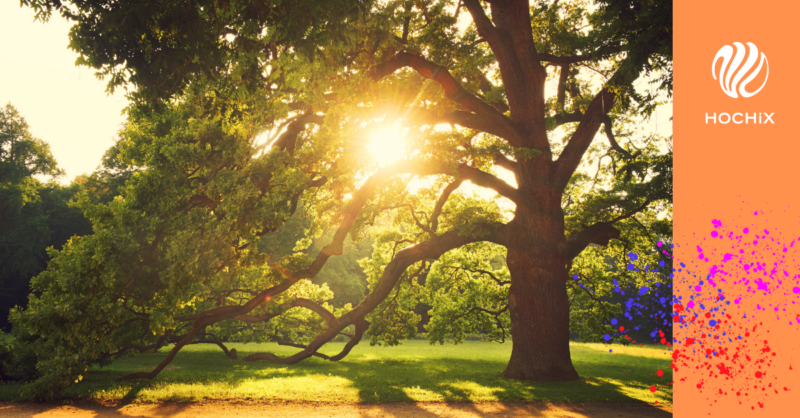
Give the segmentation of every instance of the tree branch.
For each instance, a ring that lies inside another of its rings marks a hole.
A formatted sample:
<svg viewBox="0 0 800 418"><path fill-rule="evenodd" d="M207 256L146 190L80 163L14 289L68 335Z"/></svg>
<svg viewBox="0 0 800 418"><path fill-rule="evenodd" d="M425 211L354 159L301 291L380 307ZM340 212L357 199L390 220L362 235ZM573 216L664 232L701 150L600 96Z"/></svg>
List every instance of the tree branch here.
<svg viewBox="0 0 800 418"><path fill-rule="evenodd" d="M411 108L405 120L405 125L411 127L423 125L434 125L444 123L461 126L470 129L491 134L502 138L509 133L503 126L499 126L494 122L474 113L463 111L453 111L441 113L431 110L419 108Z"/></svg>
<svg viewBox="0 0 800 418"><path fill-rule="evenodd" d="M495 164L508 170L515 174L516 177L519 177L520 173L519 168L520 170L519 164L515 161L510 160L509 158L501 154L496 154L494 161Z"/></svg>
<svg viewBox="0 0 800 418"><path fill-rule="evenodd" d="M350 324L356 324L357 330L356 335L360 337L359 323L363 325L363 318L385 300L394 288L407 268L417 262L426 260L437 259L446 252L473 242L484 241L494 242L502 245L505 241L505 225L499 224L487 224L483 226L489 231L485 237L466 237L458 235L455 231L449 231L428 241L402 249L385 268L373 291L350 311L340 317L324 332L316 337L301 351L287 358L281 358L271 353L264 353L248 356L245 360L267 360L281 364L294 364L312 355L323 345L332 339ZM350 351L351 346L338 355L330 359L340 359Z"/></svg>
<svg viewBox="0 0 800 418"><path fill-rule="evenodd" d="M444 205L448 199L451 194L462 184L463 180L461 179L457 179L447 185L438 199L430 218L430 228L433 232L437 232L439 221L439 216L440 216Z"/></svg>
<svg viewBox="0 0 800 418"><path fill-rule="evenodd" d="M587 55L563 56L555 56L551 54L547 54L543 53L538 55L539 60L562 66L581 62L599 60L607 58L612 55L621 52L621 48L618 46L603 46Z"/></svg>
<svg viewBox="0 0 800 418"><path fill-rule="evenodd" d="M485 95L490 94L494 86L489 80L483 73L479 71L477 76L480 90ZM497 109L497 110L501 112L505 112L509 111L509 106L502 101L498 100L491 102L486 101Z"/></svg>
<svg viewBox="0 0 800 418"><path fill-rule="evenodd" d="M511 111L511 115L514 121L531 123L537 110L543 110L544 102L542 79L547 75L537 59L530 63L531 57L536 58L529 18L528 3L514 0L514 4L491 4L492 21L486 14L479 0L464 0L465 5L470 13L480 36L487 41L497 61ZM507 10L510 6L514 10Z"/></svg>
<svg viewBox="0 0 800 418"><path fill-rule="evenodd" d="M584 114L579 111L580 110L576 110L570 113L560 114L556 114L555 117L556 123L556 127L566 123L579 122L581 121L584 115Z"/></svg>
<svg viewBox="0 0 800 418"><path fill-rule="evenodd" d="M511 281L505 281L501 280L498 278L491 272L485 270L479 269L468 269L464 268L464 270L475 273L480 273L488 276L499 285L503 286L511 284Z"/></svg>
<svg viewBox="0 0 800 418"><path fill-rule="evenodd" d="M377 81L403 67L411 67L425 78L435 80L444 90L445 96L455 102L461 107L471 111L476 115L494 126L493 131L499 136L515 146L521 146L522 141L512 121L492 106L469 92L461 86L445 68L431 62L420 56L404 52L398 52L395 56L383 63L368 69L368 76Z"/></svg>
<svg viewBox="0 0 800 418"><path fill-rule="evenodd" d="M590 298L598 304L599 304L603 311L605 316L606 322L610 318L607 312L603 303L594 295L587 289L584 287L576 285L573 281L567 281L572 284L572 286L585 291Z"/></svg>
<svg viewBox="0 0 800 418"><path fill-rule="evenodd" d="M520 202L521 196L519 190L513 187L504 181L488 173L487 173L463 163L459 165L458 171L460 178L472 181L476 185L494 190L501 195L511 200L516 203Z"/></svg>
<svg viewBox="0 0 800 418"><path fill-rule="evenodd" d="M629 158L633 158L633 155L621 147L616 140L612 130L612 123L611 118L607 115L605 115L604 122L604 130L607 137L609 141L611 148Z"/></svg>
<svg viewBox="0 0 800 418"><path fill-rule="evenodd" d="M295 147L298 135L305 130L308 123L314 123L320 125L324 122L324 116L313 114L305 114L293 120L286 128L286 131L277 138L273 144L273 148L284 149L288 151L291 156L294 156Z"/></svg>
<svg viewBox="0 0 800 418"><path fill-rule="evenodd" d="M632 211L618 216L610 221L604 222L598 222L579 231L573 239L569 240L567 247L567 256L570 260L578 255L590 244L607 245L611 239L616 239L620 240L621 235L620 231L613 226L616 222L629 218L645 209L652 201L646 198L645 202Z"/></svg>
<svg viewBox="0 0 800 418"><path fill-rule="evenodd" d="M308 299L301 298L297 298L294 303L295 306L303 307L310 310L314 312L322 318L329 326L335 322L336 318L333 313L332 313L320 305Z"/></svg>
<svg viewBox="0 0 800 418"><path fill-rule="evenodd" d="M583 155L590 145L601 124L603 123L606 114L613 107L616 94L609 91L604 87L595 97L589 105L582 117L579 125L556 162L556 169L554 187L563 190L572 175L579 165Z"/></svg>

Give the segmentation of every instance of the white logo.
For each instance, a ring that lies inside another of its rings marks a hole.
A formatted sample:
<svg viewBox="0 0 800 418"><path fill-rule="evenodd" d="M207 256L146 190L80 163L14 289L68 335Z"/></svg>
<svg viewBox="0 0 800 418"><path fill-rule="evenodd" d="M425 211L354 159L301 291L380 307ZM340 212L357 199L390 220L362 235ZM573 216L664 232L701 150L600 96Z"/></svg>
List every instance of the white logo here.
<svg viewBox="0 0 800 418"><path fill-rule="evenodd" d="M744 97L750 97L760 92L766 83L769 72L769 68L767 58L763 52L760 53L760 60L756 69L746 78L742 82L742 78L748 73L759 58L759 52L757 47L752 43L748 42L749 52L747 59L741 67L739 66L747 54L744 45L738 42L734 42L736 49L736 54L731 61L733 53L733 48L729 45L723 46L717 53L712 64L712 74L715 80L718 77L715 70L718 59L722 57L722 63L719 72L719 79L722 90L729 96L733 98L737 98L739 94ZM756 90L749 93L746 89L747 84L753 80L760 72L766 62L766 76L761 86Z"/></svg>

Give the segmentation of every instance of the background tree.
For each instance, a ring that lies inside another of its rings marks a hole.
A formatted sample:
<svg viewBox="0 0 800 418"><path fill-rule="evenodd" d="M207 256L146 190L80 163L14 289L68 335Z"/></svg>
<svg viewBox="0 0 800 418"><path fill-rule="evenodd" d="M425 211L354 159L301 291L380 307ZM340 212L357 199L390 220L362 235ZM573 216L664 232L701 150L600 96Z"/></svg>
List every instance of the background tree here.
<svg viewBox="0 0 800 418"><path fill-rule="evenodd" d="M46 251L48 247L61 248L72 236L91 233L91 225L77 207L68 204L81 187L77 183L64 187L52 180L62 174L46 142L32 136L24 119L14 107L9 104L0 110L0 328L8 328L8 310L17 305L26 305L30 278L45 269L49 257ZM50 177L51 181L44 183L39 178Z"/></svg>
<svg viewBox="0 0 800 418"><path fill-rule="evenodd" d="M57 2L22 0L47 17L54 9L75 22L70 45L83 56L80 61L110 76L109 87L135 84L128 124L113 152L115 169L132 173L120 197L105 205L82 201L96 233L71 242L32 283L41 296L31 296L29 310L14 314L15 332L39 353L42 376L29 388L38 396L49 397L78 379L88 365L131 352L176 343L165 359L154 371L130 374L126 379L155 377L184 345L225 335L297 346L301 351L285 359L265 352L246 357L290 364L315 355L333 361L343 358L369 328L373 342L394 344L416 331L415 300L432 302L431 339L481 328L502 340L510 331L514 344L505 377L543 381L578 379L569 354L570 292L574 270L591 266L583 251L590 245L604 246L635 230L625 225L668 218L671 200L671 148L668 140L652 135L640 138L627 126L655 109L657 95L637 93L633 82L648 74L660 91L671 94L671 3L658 1L534 2L499 0L356 2L131 2L80 1L63 7ZM362 262L370 291L356 306L331 307L329 287L310 282L331 257L341 255L346 237L371 229L376 239L371 259ZM301 251L276 259L256 248L260 237L278 230L302 204L314 222L295 249L303 250L330 225L338 225L332 239L314 258ZM389 136L403 142L400 161L381 160L366 150L374 137ZM317 350L341 333L351 339L340 354L326 355ZM456 191L467 182L497 192L498 199L485 199ZM598 164L594 180L579 169L582 162ZM466 15L472 21L464 31L456 24ZM668 235L668 222L659 222L659 234ZM594 139L602 126L606 138L601 144ZM501 168L510 173L510 183L498 176ZM583 313L599 318L599 309Z"/></svg>

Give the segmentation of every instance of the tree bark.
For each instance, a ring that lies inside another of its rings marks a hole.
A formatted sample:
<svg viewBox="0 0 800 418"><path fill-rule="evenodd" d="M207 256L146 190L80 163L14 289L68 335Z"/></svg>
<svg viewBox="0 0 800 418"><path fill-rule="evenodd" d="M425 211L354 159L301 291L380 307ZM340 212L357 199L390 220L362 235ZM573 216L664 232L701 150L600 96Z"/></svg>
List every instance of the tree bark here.
<svg viewBox="0 0 800 418"><path fill-rule="evenodd" d="M550 193L549 198L545 197L538 207L529 207L518 205L515 218L511 223L509 236L507 262L511 277L509 301L512 341L512 355L502 376L512 379L539 381L555 381L578 380L578 375L571 361L569 342L569 302L566 288L567 272L566 240L564 236L564 219L557 193Z"/></svg>

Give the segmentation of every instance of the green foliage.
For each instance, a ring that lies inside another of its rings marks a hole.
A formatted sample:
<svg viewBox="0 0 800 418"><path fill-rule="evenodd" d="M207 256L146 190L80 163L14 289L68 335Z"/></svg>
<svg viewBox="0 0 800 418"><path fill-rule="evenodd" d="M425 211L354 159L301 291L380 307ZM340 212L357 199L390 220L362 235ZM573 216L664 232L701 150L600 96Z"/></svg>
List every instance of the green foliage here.
<svg viewBox="0 0 800 418"><path fill-rule="evenodd" d="M487 339L502 342L510 338L510 320L508 312L508 284L510 284L510 275L505 264L505 248L485 243L476 243L448 253L434 264L427 276L423 301L432 306L430 323L426 326L429 341L444 344L445 338L452 338L455 343L461 342L467 334L482 334Z"/></svg>
<svg viewBox="0 0 800 418"><path fill-rule="evenodd" d="M358 260L370 256L372 252L372 237L366 237L357 242L347 239L341 256L330 259L311 282L320 285L326 284L333 293L333 298L329 300L332 306L341 308L348 304L355 305L363 299L366 289L366 275L358 264ZM301 208L276 231L261 238L259 242L259 251L269 254L273 259L279 259L300 251L314 258L320 252L324 245L333 240L333 231L329 230L318 238L307 237L306 233L312 225L313 221L309 214ZM313 243L309 244L302 244L307 240Z"/></svg>
<svg viewBox="0 0 800 418"><path fill-rule="evenodd" d="M663 271L671 271L671 260L655 250L659 241L667 245L672 244L672 139L651 135L641 144L634 157L616 163L606 148L598 147L590 148L588 165L603 152L613 163L606 166L598 165L595 178L579 172L574 175L564 199L567 230L577 231L584 225L609 221L621 217L615 224L625 241L612 240L607 247L593 246L588 248L572 261L571 276L578 275L580 280L569 282L568 290L571 300L571 331L579 333L582 341L601 342L604 334L614 335L608 321L612 318L621 318L621 304L630 299L614 291L617 287L624 289L671 285L671 279ZM635 323L643 331L630 333L642 341L655 328L671 333L671 322L665 325L662 319L654 319L647 315L637 316ZM628 271L626 266L630 252L638 255L637 265L657 266L662 260L665 264L660 274ZM660 202L647 211L636 212L638 207L653 201ZM640 303L653 306L653 301L646 295L641 297ZM611 342L630 343L627 339L615 339ZM583 283L589 291L580 288L577 283Z"/></svg>
<svg viewBox="0 0 800 418"><path fill-rule="evenodd" d="M545 120L528 120L525 109L511 110L510 94L530 86L511 82L498 69L498 56L472 24L459 30L455 13L468 13L453 0L398 1L229 1L225 2L75 1L23 0L46 20L55 10L74 23L69 45L81 55L78 61L109 77L109 89L133 86L127 124L104 159L103 170L81 179L77 201L95 231L51 252L49 268L33 279L28 308L13 312L14 336L36 355L40 376L25 388L25 396L51 400L83 377L90 366L181 341L276 341L303 346L323 334L349 333L366 317L372 344L396 345L417 333L422 317L419 306L430 306L426 328L430 342L462 341L468 333L503 342L509 335L508 293L511 277L505 262L506 248L484 242L431 250L439 259L416 258L400 271L385 268L399 258L452 237L485 241L519 214L540 217L559 253L588 226L603 222L616 225L627 242L581 251L566 267L598 284L595 298L570 287L572 328L587 340L595 339L618 306L609 289L615 277L606 261L630 251L645 252L655 236L671 236L671 142L656 135L638 135L633 128L653 111L661 96L637 94L632 82L642 74L661 79L660 93L671 95L671 5L659 1L601 1L537 2L530 6L533 41L539 54L580 57L579 64L564 67L566 80L557 96L526 107ZM548 186L568 181L554 162L579 128L567 120L588 111L597 93L596 73L609 77L604 87L616 92L616 104L603 119L616 135L616 142L596 141L579 151L584 163L563 191ZM404 132L406 162L391 165L366 152L374 136L389 128ZM507 189L496 175L504 164L516 172L516 207L500 195L480 197L458 188L469 181L500 193ZM436 67L398 68L379 75L380 65L404 56ZM535 67L551 79L560 78L561 65ZM467 97L497 111L478 112L463 103ZM516 140L498 136L496 122L509 128ZM528 147L526 137L538 135L546 146ZM557 192L561 194L565 229L562 237ZM624 280L635 284L644 278L629 274ZM20 203L33 194L19 190ZM530 241L503 243L520 248ZM297 304L315 304L316 313Z"/></svg>
<svg viewBox="0 0 800 418"><path fill-rule="evenodd" d="M37 355L42 376L28 389L38 397L51 398L81 377L87 366L150 344L163 345L162 335L186 333L186 326L173 317L198 312L218 304L237 304L252 290L279 283L281 277L272 269L262 266L269 256L248 244L257 242L261 235L282 225L292 214L292 204L310 177L303 171L286 166L286 154L272 153L253 159L253 134L246 122L228 123L219 118L195 118L191 108L173 108L157 115L132 112L129 123L109 155L115 163L105 165L110 181L121 176L129 177L119 195L108 201L106 192L98 194L96 188L87 188L79 196L80 206L93 223L94 234L70 241L62 250L52 250L49 269L33 279L28 309L11 312L17 338L39 336L30 343ZM321 302L332 298L329 289L309 283L295 286L252 314L282 313L265 335L258 327L244 330L221 323L219 337L246 338L248 333L260 339L284 331L292 338L310 333L320 323L308 312L297 308L285 314L283 306L298 296ZM308 263L304 254L289 254L278 260L291 269ZM259 170L267 173L270 178L252 176ZM269 189L271 200L258 198Z"/></svg>
<svg viewBox="0 0 800 418"><path fill-rule="evenodd" d="M29 127L24 119L12 105L8 104L0 111L0 183L16 183L26 178L38 175L58 176L63 173L57 168L57 164L51 153L48 144L37 138L32 137L29 131ZM20 203L24 204L25 200L23 196ZM4 212L5 215L11 212Z"/></svg>
<svg viewBox="0 0 800 418"><path fill-rule="evenodd" d="M28 125L16 109L10 104L0 111L0 327L5 328L8 324L7 316L10 309L17 305L25 305L30 288L29 279L45 269L48 257L46 249L50 247L59 248L75 235L91 234L91 225L78 208L71 203L81 188L77 182L65 187L52 180L44 184L39 178L46 176L59 177L62 173L50 151L48 144L30 134Z"/></svg>
<svg viewBox="0 0 800 418"><path fill-rule="evenodd" d="M98 75L109 78L108 85L109 92L129 82L140 86L132 95L145 100L160 99L182 94L190 82L212 83L223 80L225 90L256 89L274 76L265 70L264 58L277 53L276 48L289 44L312 58L316 46L367 5L355 0L340 0L320 2L311 0L284 2L279 0L266 2L249 0L220 2L203 0L189 3L159 1L155 0L112 2L104 0L76 1L62 8L60 1L40 0L21 0L22 4L33 8L41 20L48 20L55 9L65 18L76 23L70 31L70 47L81 55L77 63L98 69Z"/></svg>

